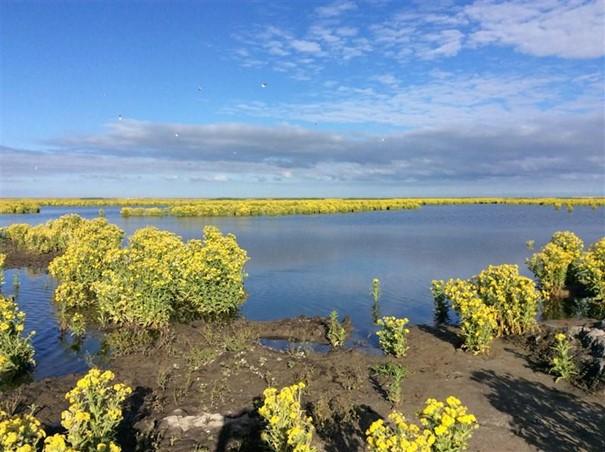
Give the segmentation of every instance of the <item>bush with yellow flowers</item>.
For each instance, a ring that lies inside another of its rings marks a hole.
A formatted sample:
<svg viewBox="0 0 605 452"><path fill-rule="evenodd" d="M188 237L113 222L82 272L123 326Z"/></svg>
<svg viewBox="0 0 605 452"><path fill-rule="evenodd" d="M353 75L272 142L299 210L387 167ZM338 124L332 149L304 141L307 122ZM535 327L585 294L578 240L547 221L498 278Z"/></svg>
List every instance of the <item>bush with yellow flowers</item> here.
<svg viewBox="0 0 605 452"><path fill-rule="evenodd" d="M433 281L432 286L433 295L438 306L447 306L448 299L460 318L461 333L464 339L466 349L476 354L488 352L493 337L514 334L521 334L535 329L539 295L532 280L520 275L516 265L490 266L469 280L453 279L446 281Z"/></svg>
<svg viewBox="0 0 605 452"><path fill-rule="evenodd" d="M572 232L568 231L560 231L553 234L552 238L541 250L530 257L527 261L528 268L530 269L537 279L541 294L543 299L548 300L561 298L565 288L570 264L581 255L583 247L583 241Z"/></svg>
<svg viewBox="0 0 605 452"><path fill-rule="evenodd" d="M124 232L116 226L109 223L103 217L91 220L86 220L74 231L64 254L54 259L49 266L49 273L58 280L59 284L55 292L55 300L66 308L78 308L93 304L95 300L93 284L100 280L101 276L106 269L106 264L109 253L118 251Z"/></svg>
<svg viewBox="0 0 605 452"><path fill-rule="evenodd" d="M429 399L425 402L425 406L419 417L420 423L434 435L435 441L432 446L432 450L439 451L457 451L466 450L473 432L477 427L477 421L474 415L469 413L467 407L462 404L460 400L453 396L449 396L444 402L433 399Z"/></svg>
<svg viewBox="0 0 605 452"><path fill-rule="evenodd" d="M266 389L263 394L264 398L263 404L258 410L259 414L264 418L266 425L261 435L262 439L275 451L282 452L313 452L317 449L311 445L314 428L310 417L306 416L301 404L301 394L306 385L302 382L279 390L271 387Z"/></svg>
<svg viewBox="0 0 605 452"><path fill-rule="evenodd" d="M407 422L404 416L399 411L393 411L388 415L391 425L387 424L382 418L372 423L366 433L366 439L367 447L370 452L429 452L435 441L434 435L427 429L421 430L417 425Z"/></svg>
<svg viewBox="0 0 605 452"><path fill-rule="evenodd" d="M37 202L33 201L23 200L2 200L0 203L0 214L17 214L40 213L40 206Z"/></svg>
<svg viewBox="0 0 605 452"><path fill-rule="evenodd" d="M572 378L577 375L577 368L573 358L572 347L569 339L565 333L557 333L555 336L555 341L552 347L553 355L551 359L551 371L556 377L556 381L562 379L570 382Z"/></svg>
<svg viewBox="0 0 605 452"><path fill-rule="evenodd" d="M412 452L421 451L426 452L437 451L450 452L466 450L473 432L477 427L477 420L457 398L450 396L443 402L433 399L429 399L425 402L425 406L419 416L421 427L407 422L404 416L398 411L391 412L388 417L391 425L380 419L371 424L366 433L368 450L372 452Z"/></svg>
<svg viewBox="0 0 605 452"><path fill-rule="evenodd" d="M497 315L497 330L498 336L514 334L523 334L533 330L536 326L536 317L538 310L539 293L536 289L535 284L531 279L520 275L517 265L503 264L505 265L489 266L472 279L478 295L485 305L495 308Z"/></svg>
<svg viewBox="0 0 605 452"><path fill-rule="evenodd" d="M178 275L178 284L175 305L176 316L182 320L204 316L222 316L234 313L245 300L244 281L246 275L244 268L248 258L246 251L239 247L236 238L232 233L223 235L219 229L213 226L206 226L203 230L203 240L192 240L187 243L182 263L182 268Z"/></svg>
<svg viewBox="0 0 605 452"><path fill-rule="evenodd" d="M91 285L96 296L100 315L103 320L118 323L126 323L143 327L162 327L168 323L173 313L173 305L178 289L178 276L181 271L185 246L177 235L151 227L136 230L129 240L129 244L126 248L110 250L105 260L105 268L97 281Z"/></svg>
<svg viewBox="0 0 605 452"><path fill-rule="evenodd" d="M130 387L120 383L112 383L115 377L111 371L101 371L97 369L91 369L87 374L77 382L76 387L66 394L66 398L70 404L68 410L63 411L61 417L63 426L67 431L66 437L60 438L56 435L47 439L47 447L54 447L54 450L61 450L62 444L67 444L74 450L83 452L90 451L117 451L121 449L114 443L117 426L123 418L121 406L123 402L132 391Z"/></svg>
<svg viewBox="0 0 605 452"><path fill-rule="evenodd" d="M451 280L447 281L433 281L432 290L437 306L447 310L447 300L451 300L452 306L459 316L461 332L464 342L464 348L475 354L488 353L497 328L497 313L495 308L487 305L479 297L475 286L471 281L463 280Z"/></svg>
<svg viewBox="0 0 605 452"><path fill-rule="evenodd" d="M19 310L17 304L12 298L7 298L0 294L0 381L15 375L29 367L34 366L35 362L33 358L34 352L31 342L33 332L26 336L23 335L25 314Z"/></svg>
<svg viewBox="0 0 605 452"><path fill-rule="evenodd" d="M39 225L33 226L26 224L13 224L1 229L0 235L11 240L15 244L21 248L31 251L44 254L54 252L63 252L67 247L75 230L83 223L88 221L76 214L69 214Z"/></svg>
<svg viewBox="0 0 605 452"><path fill-rule="evenodd" d="M570 268L571 278L583 291L592 300L593 306L598 309L593 310L595 316L601 318L605 317L605 237L591 245L587 252L581 254L573 263Z"/></svg>
<svg viewBox="0 0 605 452"><path fill-rule="evenodd" d="M9 452L36 452L38 443L45 437L45 433L41 426L40 421L30 414L25 414L11 417L5 412L0 410L0 450Z"/></svg>
<svg viewBox="0 0 605 452"><path fill-rule="evenodd" d="M393 316L385 316L377 321L377 325L381 326L381 329L376 333L379 339L380 346L385 353L399 358L404 357L408 350L407 337L409 330L406 326L409 321L407 318L397 318Z"/></svg>
<svg viewBox="0 0 605 452"><path fill-rule="evenodd" d="M4 281L4 273L3 271L5 259L6 259L6 255L1 253L0 254L0 287Z"/></svg>

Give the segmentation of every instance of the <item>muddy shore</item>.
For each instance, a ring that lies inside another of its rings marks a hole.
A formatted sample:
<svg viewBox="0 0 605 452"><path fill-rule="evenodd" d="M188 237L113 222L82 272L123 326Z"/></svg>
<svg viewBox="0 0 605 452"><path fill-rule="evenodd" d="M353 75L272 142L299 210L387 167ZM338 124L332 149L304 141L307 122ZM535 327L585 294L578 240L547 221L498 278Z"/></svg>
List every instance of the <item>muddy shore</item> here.
<svg viewBox="0 0 605 452"><path fill-rule="evenodd" d="M159 335L141 333L134 335L122 330L107 333L114 352L104 367L112 369L119 379L135 389L125 406L125 418L120 428L119 441L125 451L158 449L163 451L224 450L260 450L260 420L254 411L266 386L280 387L304 380L308 384L303 401L317 428L316 439L320 450L333 451L364 450L364 432L373 421L388 414L393 407L386 399L383 383L372 376L371 367L388 359L350 348L324 353L314 352L305 342L327 344L325 318L290 318L271 322L257 322L240 319L222 323L194 322L188 325L176 325ZM411 328L408 355L400 361L410 371L403 384L402 402L397 406L411 421L429 396L439 399L455 394L477 417L481 426L472 437L471 450L482 451L601 451L605 442L605 393L603 389L593 390L561 381L557 383L544 365L545 342L538 341L558 328L566 328L583 322L561 322L542 326L543 331L528 337L495 340L489 356L474 356L461 350L456 328L451 326L416 326ZM24 384L0 394L0 410L22 412L34 404L36 416L43 422L48 434L61 431L60 414L67 406L64 396L74 385L80 375L68 375ZM44 259L9 253L6 267L38 264L45 267ZM293 346L281 351L260 345L260 338L290 340Z"/></svg>

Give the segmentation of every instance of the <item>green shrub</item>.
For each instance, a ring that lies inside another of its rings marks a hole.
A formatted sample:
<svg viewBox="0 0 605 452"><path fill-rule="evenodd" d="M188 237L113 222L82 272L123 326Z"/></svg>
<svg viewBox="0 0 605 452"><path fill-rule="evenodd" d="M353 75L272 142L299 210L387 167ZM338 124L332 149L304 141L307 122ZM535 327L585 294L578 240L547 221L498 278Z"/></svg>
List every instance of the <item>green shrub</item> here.
<svg viewBox="0 0 605 452"><path fill-rule="evenodd" d="M59 284L55 292L55 300L66 308L76 308L94 304L96 299L92 285L100 280L103 272L107 270L107 263L112 253L118 253L120 244L123 236L123 231L116 226L108 223L103 217L92 220L86 220L74 231L64 254L54 259L49 266L49 273L58 280Z"/></svg>
<svg viewBox="0 0 605 452"><path fill-rule="evenodd" d="M246 251L240 248L233 234L223 235L218 228L211 226L206 226L203 231L203 240L192 240L187 243L186 251L178 281L178 289L175 304L176 315L182 319L193 318L203 316L222 316L234 313L245 300L246 296L243 283L246 276L244 266L248 259Z"/></svg>
<svg viewBox="0 0 605 452"><path fill-rule="evenodd" d="M379 339L379 343L382 349L386 354L394 356L398 358L404 357L408 350L407 337L409 330L406 326L409 321L407 318L397 318L390 315L378 320L377 324L383 328L376 333Z"/></svg>
<svg viewBox="0 0 605 452"><path fill-rule="evenodd" d="M25 314L19 310L14 300L0 295L0 382L13 376L34 365L34 350L31 343L32 333L27 336L23 336Z"/></svg>
<svg viewBox="0 0 605 452"><path fill-rule="evenodd" d="M527 260L528 267L536 277L543 299L548 300L561 298L566 285L567 277L570 264L581 255L583 244L582 240L573 233L568 231L562 231L554 233L550 241L542 249Z"/></svg>
<svg viewBox="0 0 605 452"><path fill-rule="evenodd" d="M177 235L151 227L147 227L136 231L130 238L128 248L111 250L104 262L105 269L92 286L98 302L99 314L105 322L125 323L146 327L162 327L168 323L173 314L173 302L177 294L179 274L183 266L183 257L186 247Z"/></svg>
<svg viewBox="0 0 605 452"><path fill-rule="evenodd" d="M335 349L341 347L344 343L346 339L346 330L339 321L337 312L335 310L330 313L327 335L327 337L330 342L331 346Z"/></svg>

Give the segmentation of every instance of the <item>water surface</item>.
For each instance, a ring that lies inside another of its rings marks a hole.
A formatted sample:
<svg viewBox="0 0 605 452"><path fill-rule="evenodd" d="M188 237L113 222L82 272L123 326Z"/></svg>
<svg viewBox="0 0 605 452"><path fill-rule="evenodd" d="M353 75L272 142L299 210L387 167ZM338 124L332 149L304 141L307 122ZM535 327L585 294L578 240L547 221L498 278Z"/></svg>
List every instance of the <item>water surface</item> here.
<svg viewBox="0 0 605 452"><path fill-rule="evenodd" d="M605 235L605 210L578 207L571 213L550 207L495 205L464 205L460 206L427 206L414 210L302 216L182 218L170 217L120 217L118 208L104 208L106 217L129 234L140 227L152 225L175 232L185 239L200 238L203 225L216 225L224 232L235 233L240 244L249 253L246 287L249 296L241 311L249 319L268 320L300 315L328 315L333 309L352 318L354 328L353 341L376 347L370 290L372 278L380 278L382 285L380 311L382 315L406 316L414 323L432 323L433 309L430 287L431 280L472 276L489 264L513 263L519 265L523 273L530 275L523 262L531 253L526 246L527 240L535 240L537 249L557 230L573 230L588 244ZM34 275L22 269L7 271L3 292L11 292L13 273L17 272L21 283L18 302L27 315L27 330L37 329L35 341L38 377L61 374L86 368L86 355L99 349L99 338L88 338L79 351L75 351L59 335L52 297L55 282L45 274ZM40 223L70 212L89 218L96 217L99 209L50 207L35 215L0 215L0 227L17 222Z"/></svg>

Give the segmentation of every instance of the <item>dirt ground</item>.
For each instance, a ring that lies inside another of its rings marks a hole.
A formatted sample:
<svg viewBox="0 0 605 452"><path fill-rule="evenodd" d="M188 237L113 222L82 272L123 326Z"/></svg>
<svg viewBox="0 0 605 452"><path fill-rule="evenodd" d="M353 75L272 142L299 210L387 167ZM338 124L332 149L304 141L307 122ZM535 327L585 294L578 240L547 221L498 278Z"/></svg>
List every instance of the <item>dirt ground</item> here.
<svg viewBox="0 0 605 452"><path fill-rule="evenodd" d="M307 383L303 401L316 426L316 446L325 451L364 451L364 432L374 420L386 416L393 407L386 399L384 381L374 378L371 366L386 362L387 358L350 348L324 353L313 352L308 342L326 344L326 318L296 318L269 322L256 322L238 319L222 323L195 322L188 325L176 325L161 334L133 333L123 329L108 332L106 337L113 353L99 365L114 370L118 380L128 384L135 390L125 405L125 417L119 431L119 441L124 450L200 451L263 450L259 436L261 423L255 410L267 385L281 387L300 381ZM442 399L455 394L476 416L480 424L472 439L470 449L477 451L603 451L605 443L605 389L591 392L580 386L554 380L547 372L547 341L541 340L556 329L570 326L574 322L561 322L542 326L544 331L530 337L495 340L490 354L484 357L462 352L455 327L418 326L410 328L408 356L398 361L406 366L409 373L403 383L402 402L396 407L412 421L428 397ZM60 412L68 407L64 397L81 375L68 375L24 384L0 394L0 409L13 413L27 411L31 405L49 434L61 431ZM12 251L7 257L7 267L39 264L42 268L51 260L50 256L37 257ZM168 419L184 420L209 416L217 422L184 430L169 423ZM281 351L260 345L260 338L289 340L292 346Z"/></svg>
<svg viewBox="0 0 605 452"><path fill-rule="evenodd" d="M253 411L265 387L271 385L279 387L303 380L308 384L303 400L317 427L317 446L326 451L363 450L363 433L372 421L387 415L392 406L386 399L380 383L371 377L370 367L387 359L348 349L322 354L306 350L303 344L280 352L260 345L257 339L268 334L273 338L309 339L308 331L322 331L322 319L294 319L277 322L250 322L242 319L220 325L200 322L176 327L151 341L139 339L135 346L131 341L103 366L111 368L119 379L136 389L128 401L120 438L125 450L149 450L152 446L166 451L219 450L259 450L259 420ZM489 356L479 357L460 351L455 329L418 326L410 330L408 355L401 360L410 372L403 385L403 399L398 408L411 420L429 396L442 399L450 395L458 396L478 418L480 425L471 442L471 450L484 451L601 451L605 442L605 393L590 393L564 382L555 383L554 378L539 369L530 351L518 341L496 340ZM21 409L35 403L37 415L51 433L60 430L60 412L68 407L63 395L76 383L77 375L31 382L1 396L2 404ZM222 428L194 429L183 432L166 429L162 419L171 414L197 416L205 413L219 413L225 417Z"/></svg>

